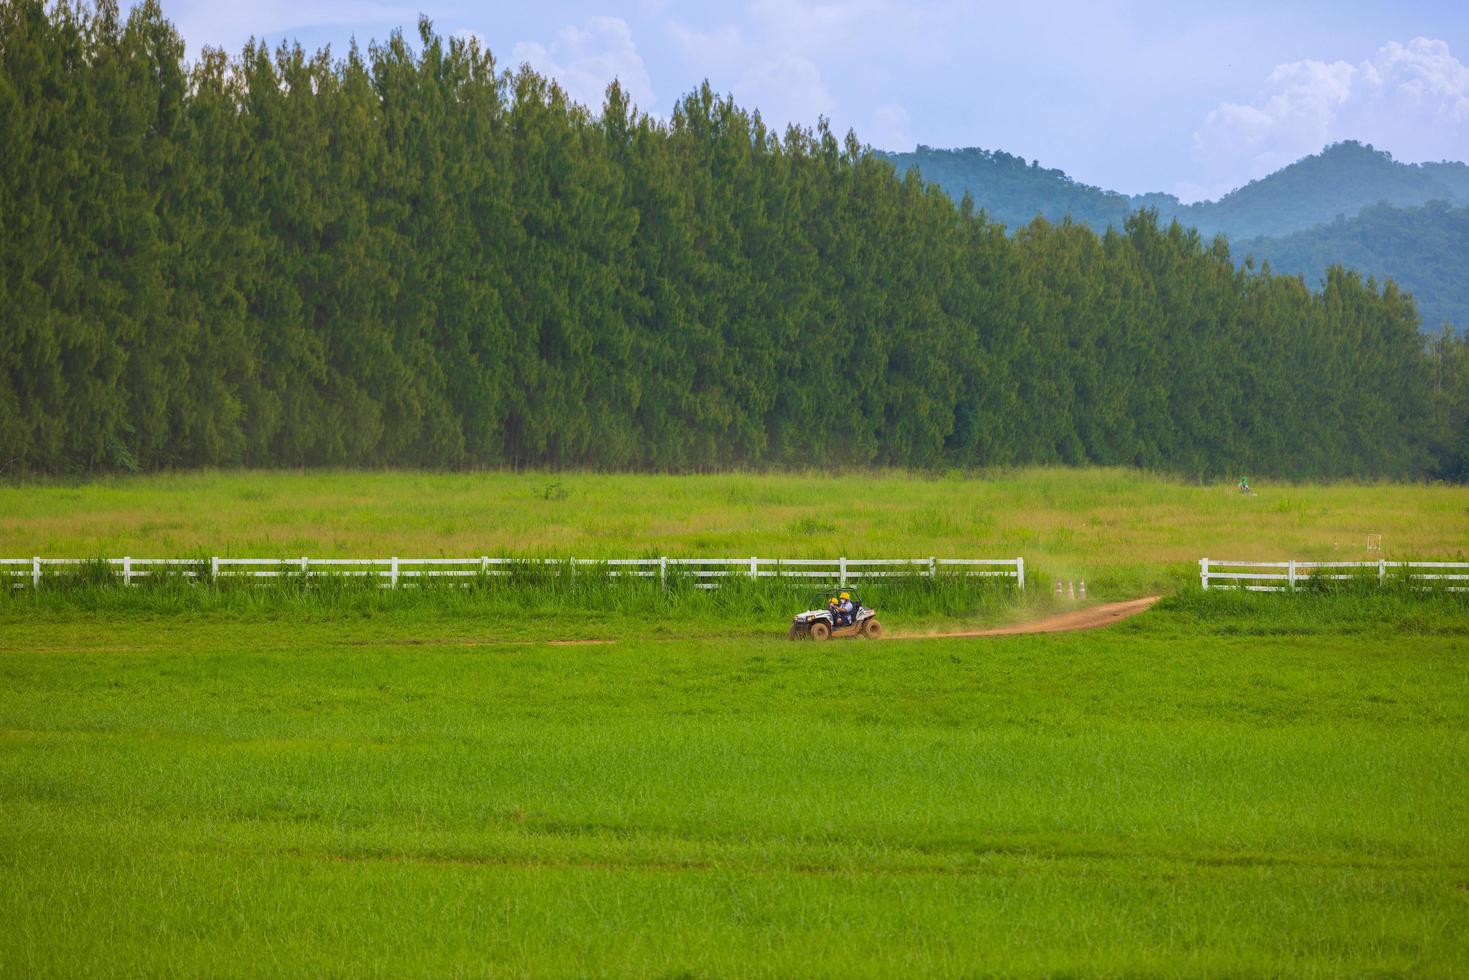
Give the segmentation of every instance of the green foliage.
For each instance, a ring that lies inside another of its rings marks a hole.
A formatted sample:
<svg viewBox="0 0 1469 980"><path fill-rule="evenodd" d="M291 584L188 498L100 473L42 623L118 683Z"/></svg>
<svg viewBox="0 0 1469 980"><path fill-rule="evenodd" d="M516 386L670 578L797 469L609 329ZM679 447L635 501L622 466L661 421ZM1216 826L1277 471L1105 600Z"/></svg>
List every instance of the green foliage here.
<svg viewBox="0 0 1469 980"><path fill-rule="evenodd" d="M1426 328L1434 329L1449 323L1461 331L1469 325L1469 206L1454 207L1440 200L1416 207L1397 207L1383 203L1365 207L1350 218L1338 215L1336 220L1278 238L1253 238L1234 243L1235 253L1268 263L1272 272L1303 276L1311 284L1330 266L1338 264L1382 280L1390 279L1413 294Z"/></svg>
<svg viewBox="0 0 1469 980"><path fill-rule="evenodd" d="M158 469L203 465L526 466L693 470L742 466L952 466L1100 462L1203 475L1422 475L1434 467L1430 379L1409 297L1343 272L1315 295L1294 279L1237 271L1226 248L1145 210L1100 237L1080 224L1034 221L1010 240L1000 225L822 126L778 133L705 85L680 101L666 122L639 113L615 84L596 116L529 69L508 73L475 43L441 38L422 20L414 47L401 34L343 59L251 43L236 59L211 51L186 66L183 43L153 0L130 10L20 0L0 6L0 324L0 468L32 472Z"/></svg>
<svg viewBox="0 0 1469 980"><path fill-rule="evenodd" d="M1429 344L1434 400L1433 430L1435 441L1432 450L1438 469L1437 475L1445 479L1469 483L1469 333L1456 335L1446 323L1440 332Z"/></svg>

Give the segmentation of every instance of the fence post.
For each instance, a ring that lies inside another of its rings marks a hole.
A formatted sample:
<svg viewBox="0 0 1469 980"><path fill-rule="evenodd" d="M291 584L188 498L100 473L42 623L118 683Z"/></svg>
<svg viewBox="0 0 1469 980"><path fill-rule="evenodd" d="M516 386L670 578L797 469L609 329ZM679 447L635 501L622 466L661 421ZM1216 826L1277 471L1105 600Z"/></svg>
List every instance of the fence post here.
<svg viewBox="0 0 1469 980"><path fill-rule="evenodd" d="M753 579L758 577L758 558L753 556L750 558L750 577Z"/></svg>
<svg viewBox="0 0 1469 980"><path fill-rule="evenodd" d="M489 565L489 560L488 556L481 556L480 565L482 577L488 577Z"/></svg>
<svg viewBox="0 0 1469 980"><path fill-rule="evenodd" d="M1023 557L1016 557L1016 573L1018 589L1023 592L1025 588L1025 569Z"/></svg>
<svg viewBox="0 0 1469 980"><path fill-rule="evenodd" d="M302 556L300 560L300 569L305 580L309 575L309 568L308 559L306 556Z"/></svg>
<svg viewBox="0 0 1469 980"><path fill-rule="evenodd" d="M1206 592L1209 588L1209 559L1206 557L1199 560L1200 567L1201 589Z"/></svg>
<svg viewBox="0 0 1469 980"><path fill-rule="evenodd" d="M928 576L930 580L934 580L936 575L936 557L931 556L928 562Z"/></svg>
<svg viewBox="0 0 1469 980"><path fill-rule="evenodd" d="M847 585L847 558L844 556L839 559L839 581L840 587L845 588Z"/></svg>
<svg viewBox="0 0 1469 980"><path fill-rule="evenodd" d="M1295 591L1297 574L1296 567L1296 559L1290 559L1288 563L1288 586L1291 591Z"/></svg>
<svg viewBox="0 0 1469 980"><path fill-rule="evenodd" d="M41 560L39 556L33 556L32 563L32 576L33 588L38 590L41 578Z"/></svg>
<svg viewBox="0 0 1469 980"><path fill-rule="evenodd" d="M218 556L211 556L211 583L217 582L219 574L219 560Z"/></svg>
<svg viewBox="0 0 1469 980"><path fill-rule="evenodd" d="M396 589L398 585L399 575L399 558L395 556L391 558L390 573L390 588Z"/></svg>
<svg viewBox="0 0 1469 980"><path fill-rule="evenodd" d="M668 560L666 556L659 557L659 570L660 586L666 589L667 571L667 566Z"/></svg>
<svg viewBox="0 0 1469 980"><path fill-rule="evenodd" d="M1385 583L1386 563L1385 559L1379 559L1378 566L1378 582L1380 587Z"/></svg>
<svg viewBox="0 0 1469 980"><path fill-rule="evenodd" d="M123 557L123 574L125 586L130 586L132 577L131 566L131 559L128 555Z"/></svg>

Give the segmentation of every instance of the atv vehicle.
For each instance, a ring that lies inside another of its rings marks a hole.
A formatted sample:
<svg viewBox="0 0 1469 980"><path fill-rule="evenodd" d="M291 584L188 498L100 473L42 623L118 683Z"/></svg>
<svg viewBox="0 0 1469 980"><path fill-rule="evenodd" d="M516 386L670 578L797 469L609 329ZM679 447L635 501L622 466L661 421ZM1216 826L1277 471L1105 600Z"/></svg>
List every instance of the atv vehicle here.
<svg viewBox="0 0 1469 980"><path fill-rule="evenodd" d="M829 638L851 638L859 636L870 639L878 639L882 630L874 609L864 607L856 593L849 590L832 590L817 594L813 604L816 608L797 614L794 618L788 634L791 639L810 639L823 642ZM829 600L838 596L841 591L848 591L855 608L852 624L837 627Z"/></svg>

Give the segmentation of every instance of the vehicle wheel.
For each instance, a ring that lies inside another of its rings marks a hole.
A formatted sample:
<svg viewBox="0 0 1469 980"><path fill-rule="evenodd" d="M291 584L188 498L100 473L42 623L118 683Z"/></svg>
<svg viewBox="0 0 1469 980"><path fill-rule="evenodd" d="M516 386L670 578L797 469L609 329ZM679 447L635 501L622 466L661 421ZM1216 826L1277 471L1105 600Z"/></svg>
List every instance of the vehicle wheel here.
<svg viewBox="0 0 1469 980"><path fill-rule="evenodd" d="M874 618L866 621L863 626L862 635L868 639L878 639L882 632L882 627L879 621Z"/></svg>
<svg viewBox="0 0 1469 980"><path fill-rule="evenodd" d="M818 622L811 625L809 629L809 634L812 639L816 641L824 641L829 638L831 630L827 624Z"/></svg>
<svg viewBox="0 0 1469 980"><path fill-rule="evenodd" d="M788 635L791 640L797 640L803 638L804 632L794 625L789 630Z"/></svg>

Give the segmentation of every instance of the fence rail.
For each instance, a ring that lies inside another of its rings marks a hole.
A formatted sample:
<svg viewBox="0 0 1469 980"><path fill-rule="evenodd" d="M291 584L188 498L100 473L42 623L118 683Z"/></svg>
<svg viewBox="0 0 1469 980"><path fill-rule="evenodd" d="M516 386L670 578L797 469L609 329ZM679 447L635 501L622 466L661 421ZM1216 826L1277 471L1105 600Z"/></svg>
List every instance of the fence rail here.
<svg viewBox="0 0 1469 980"><path fill-rule="evenodd" d="M1199 563L1201 588L1240 588L1252 591L1292 591L1302 584L1324 581L1330 582L1376 580L1380 586L1389 580L1404 581L1420 588L1469 593L1469 562L1418 561L1320 562L1294 560L1270 562L1230 561L1202 558Z"/></svg>
<svg viewBox="0 0 1469 980"><path fill-rule="evenodd" d="M1022 591L1025 584L1024 559L949 559L936 557L904 559L798 559L734 558L519 559L482 556L470 558L225 558L114 558L102 559L36 558L0 558L0 581L8 580L13 588L40 588L48 575L80 571L82 566L102 564L119 574L125 586L165 573L197 581L240 580L325 576L378 578L384 587L392 588L426 578L506 577L536 566L559 566L575 576L580 568L610 577L656 578L666 585L670 577L690 577L699 588L715 588L725 577L768 578L829 582L842 587L856 581L912 576L930 578L945 576L1011 578Z"/></svg>

